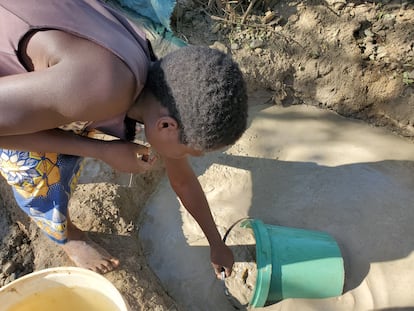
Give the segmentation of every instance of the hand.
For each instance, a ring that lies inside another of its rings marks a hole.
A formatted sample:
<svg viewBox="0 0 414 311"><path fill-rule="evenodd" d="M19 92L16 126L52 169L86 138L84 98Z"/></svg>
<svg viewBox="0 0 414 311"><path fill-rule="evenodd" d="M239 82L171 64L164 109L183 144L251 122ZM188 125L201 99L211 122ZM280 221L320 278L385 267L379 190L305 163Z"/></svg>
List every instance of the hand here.
<svg viewBox="0 0 414 311"><path fill-rule="evenodd" d="M105 141L104 151L101 156L100 159L115 169L122 172L131 173L142 173L152 168L158 157L150 156L150 148L143 145L138 144L130 142L118 140L111 141Z"/></svg>
<svg viewBox="0 0 414 311"><path fill-rule="evenodd" d="M228 246L226 246L224 242L216 246L212 246L210 251L211 261L213 267L217 278L221 280L221 272L224 271L227 278L231 275L234 262L234 257L232 252Z"/></svg>

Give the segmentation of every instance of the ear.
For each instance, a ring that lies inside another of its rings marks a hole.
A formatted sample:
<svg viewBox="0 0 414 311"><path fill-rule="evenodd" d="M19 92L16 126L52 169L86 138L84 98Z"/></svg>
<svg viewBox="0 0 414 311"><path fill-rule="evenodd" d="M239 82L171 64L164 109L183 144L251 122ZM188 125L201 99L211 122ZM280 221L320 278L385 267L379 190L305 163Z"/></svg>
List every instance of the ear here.
<svg viewBox="0 0 414 311"><path fill-rule="evenodd" d="M156 125L157 129L159 130L166 131L164 130L171 131L177 131L179 127L177 121L173 118L169 116L165 116L161 117L157 120Z"/></svg>

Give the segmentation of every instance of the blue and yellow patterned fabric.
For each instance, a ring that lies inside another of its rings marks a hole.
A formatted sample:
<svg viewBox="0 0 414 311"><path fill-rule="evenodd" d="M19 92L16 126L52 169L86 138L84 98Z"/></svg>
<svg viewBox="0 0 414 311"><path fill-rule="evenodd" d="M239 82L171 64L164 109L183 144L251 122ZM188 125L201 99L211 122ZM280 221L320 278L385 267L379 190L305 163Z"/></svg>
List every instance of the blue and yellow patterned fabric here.
<svg viewBox="0 0 414 311"><path fill-rule="evenodd" d="M66 242L67 238L67 211L69 199L76 186L83 158L75 156L65 155L53 153L44 153L28 152L0 149L0 172L12 187L17 203L24 212L30 216L42 230L53 240L61 244Z"/></svg>

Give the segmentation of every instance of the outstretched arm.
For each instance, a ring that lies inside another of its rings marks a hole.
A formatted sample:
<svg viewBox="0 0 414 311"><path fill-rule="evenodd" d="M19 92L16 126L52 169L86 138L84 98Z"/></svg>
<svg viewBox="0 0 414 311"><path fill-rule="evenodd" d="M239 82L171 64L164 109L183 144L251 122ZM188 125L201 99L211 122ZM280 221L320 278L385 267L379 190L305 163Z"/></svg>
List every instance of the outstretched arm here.
<svg viewBox="0 0 414 311"><path fill-rule="evenodd" d="M184 206L197 222L203 231L210 245L211 255L211 261L217 277L220 278L221 270L224 269L228 277L231 273L234 260L233 255L230 249L224 244L218 231L210 210L206 197L198 180L186 158L182 159L165 159L166 170L172 187L177 194Z"/></svg>
<svg viewBox="0 0 414 311"><path fill-rule="evenodd" d="M154 162L154 158L148 162L144 161L139 155L148 155L149 151L147 147L137 144L125 141L118 140L108 141L99 140L77 135L73 133L57 129L47 130L29 134L6 136L0 136L0 148L25 151L42 152L50 152L95 158L103 161L115 169L120 171L134 173L141 173L151 168Z"/></svg>

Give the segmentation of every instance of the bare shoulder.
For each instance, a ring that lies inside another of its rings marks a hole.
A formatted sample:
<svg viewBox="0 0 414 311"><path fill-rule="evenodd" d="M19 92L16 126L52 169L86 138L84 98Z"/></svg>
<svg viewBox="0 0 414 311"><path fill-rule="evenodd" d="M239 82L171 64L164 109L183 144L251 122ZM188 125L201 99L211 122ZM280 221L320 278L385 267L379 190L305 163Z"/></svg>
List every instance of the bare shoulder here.
<svg viewBox="0 0 414 311"><path fill-rule="evenodd" d="M178 186L186 184L191 180L195 178L195 175L187 157L176 159L168 158L164 157L163 160L166 170L167 174L172 185Z"/></svg>
<svg viewBox="0 0 414 311"><path fill-rule="evenodd" d="M31 63L34 71L41 71L46 69L61 82L53 86L62 88L62 96L69 96L72 100L71 105L72 109L79 108L78 112L81 117L88 115L90 120L104 119L126 111L130 105L135 91L135 82L133 74L126 64L109 50L89 40L58 30L38 31L28 40L26 51L27 58ZM94 109L98 104L101 109ZM66 101L62 97L62 102Z"/></svg>

